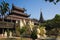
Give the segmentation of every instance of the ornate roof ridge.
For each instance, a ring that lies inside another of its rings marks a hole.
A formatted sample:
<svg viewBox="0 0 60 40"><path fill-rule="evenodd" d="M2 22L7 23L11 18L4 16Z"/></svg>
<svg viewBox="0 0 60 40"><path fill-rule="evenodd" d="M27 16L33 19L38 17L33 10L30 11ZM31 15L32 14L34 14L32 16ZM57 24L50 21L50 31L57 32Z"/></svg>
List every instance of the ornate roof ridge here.
<svg viewBox="0 0 60 40"><path fill-rule="evenodd" d="M26 13L23 13L15 10L11 10L11 13L16 13L21 15L30 16Z"/></svg>

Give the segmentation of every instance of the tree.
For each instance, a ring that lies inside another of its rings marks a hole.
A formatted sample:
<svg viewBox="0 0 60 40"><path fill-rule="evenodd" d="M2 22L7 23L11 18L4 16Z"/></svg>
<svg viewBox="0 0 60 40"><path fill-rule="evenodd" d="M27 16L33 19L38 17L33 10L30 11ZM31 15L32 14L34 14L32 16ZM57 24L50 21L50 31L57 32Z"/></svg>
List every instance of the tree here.
<svg viewBox="0 0 60 40"><path fill-rule="evenodd" d="M59 2L60 0L44 0L46 1L53 2L55 4Z"/></svg>
<svg viewBox="0 0 60 40"><path fill-rule="evenodd" d="M60 28L60 15L56 14L54 18L52 20L48 20L47 23L50 27L55 27Z"/></svg>
<svg viewBox="0 0 60 40"><path fill-rule="evenodd" d="M4 17L9 8L9 4L4 1L2 3L1 1L0 8L0 13L3 19L4 22Z"/></svg>
<svg viewBox="0 0 60 40"><path fill-rule="evenodd" d="M56 28L60 28L60 15L56 14L56 15L53 19L54 25L55 23L54 27Z"/></svg>
<svg viewBox="0 0 60 40"><path fill-rule="evenodd" d="M48 20L46 25L46 29L52 31L50 30L55 29L55 32L54 30L55 33L54 32L55 35L57 37L59 33L59 30L57 29L60 29L60 15L58 14L56 14L54 18L52 20Z"/></svg>
<svg viewBox="0 0 60 40"><path fill-rule="evenodd" d="M37 39L37 31L35 30L33 30L31 34L31 37L33 40Z"/></svg>

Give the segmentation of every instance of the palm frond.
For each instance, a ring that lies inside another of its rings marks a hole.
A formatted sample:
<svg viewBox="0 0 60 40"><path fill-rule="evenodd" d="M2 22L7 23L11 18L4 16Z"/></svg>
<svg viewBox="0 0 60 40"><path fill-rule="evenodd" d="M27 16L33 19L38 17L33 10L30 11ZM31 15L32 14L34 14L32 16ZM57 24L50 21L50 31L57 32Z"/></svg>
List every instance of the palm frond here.
<svg viewBox="0 0 60 40"><path fill-rule="evenodd" d="M9 8L9 4L4 1L2 2L1 3L0 8L0 12L2 16L5 15Z"/></svg>

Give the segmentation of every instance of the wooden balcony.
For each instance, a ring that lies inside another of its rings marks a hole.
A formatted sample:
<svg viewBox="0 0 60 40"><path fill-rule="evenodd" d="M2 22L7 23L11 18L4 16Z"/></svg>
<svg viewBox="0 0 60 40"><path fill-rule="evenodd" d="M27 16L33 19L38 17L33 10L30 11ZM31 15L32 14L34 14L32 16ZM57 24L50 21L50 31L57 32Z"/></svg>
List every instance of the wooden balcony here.
<svg viewBox="0 0 60 40"><path fill-rule="evenodd" d="M0 28L14 28L14 23L12 22L6 22L0 21Z"/></svg>

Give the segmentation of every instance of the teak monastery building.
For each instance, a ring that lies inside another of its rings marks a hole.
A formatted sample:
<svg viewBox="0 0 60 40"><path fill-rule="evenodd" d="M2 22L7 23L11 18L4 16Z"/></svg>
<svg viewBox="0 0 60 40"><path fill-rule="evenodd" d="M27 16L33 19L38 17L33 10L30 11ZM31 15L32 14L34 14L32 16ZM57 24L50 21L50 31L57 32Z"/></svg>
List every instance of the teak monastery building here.
<svg viewBox="0 0 60 40"><path fill-rule="evenodd" d="M16 29L14 28L18 27L22 28L23 26L29 24L32 31L32 27L30 26L35 25L39 22L35 20L35 21L30 18L29 17L31 16L25 13L26 10L23 8L19 8L13 5L12 4L12 9L11 10L7 16L5 16L4 21L7 22L7 23L6 23L3 25L0 24L0 36L3 37L7 37L7 32L8 34L7 30L9 30L9 35L10 37L13 36L14 33ZM12 23L13 24L9 24L8 22ZM0 21L1 23L1 19ZM4 25L6 24L6 26Z"/></svg>

